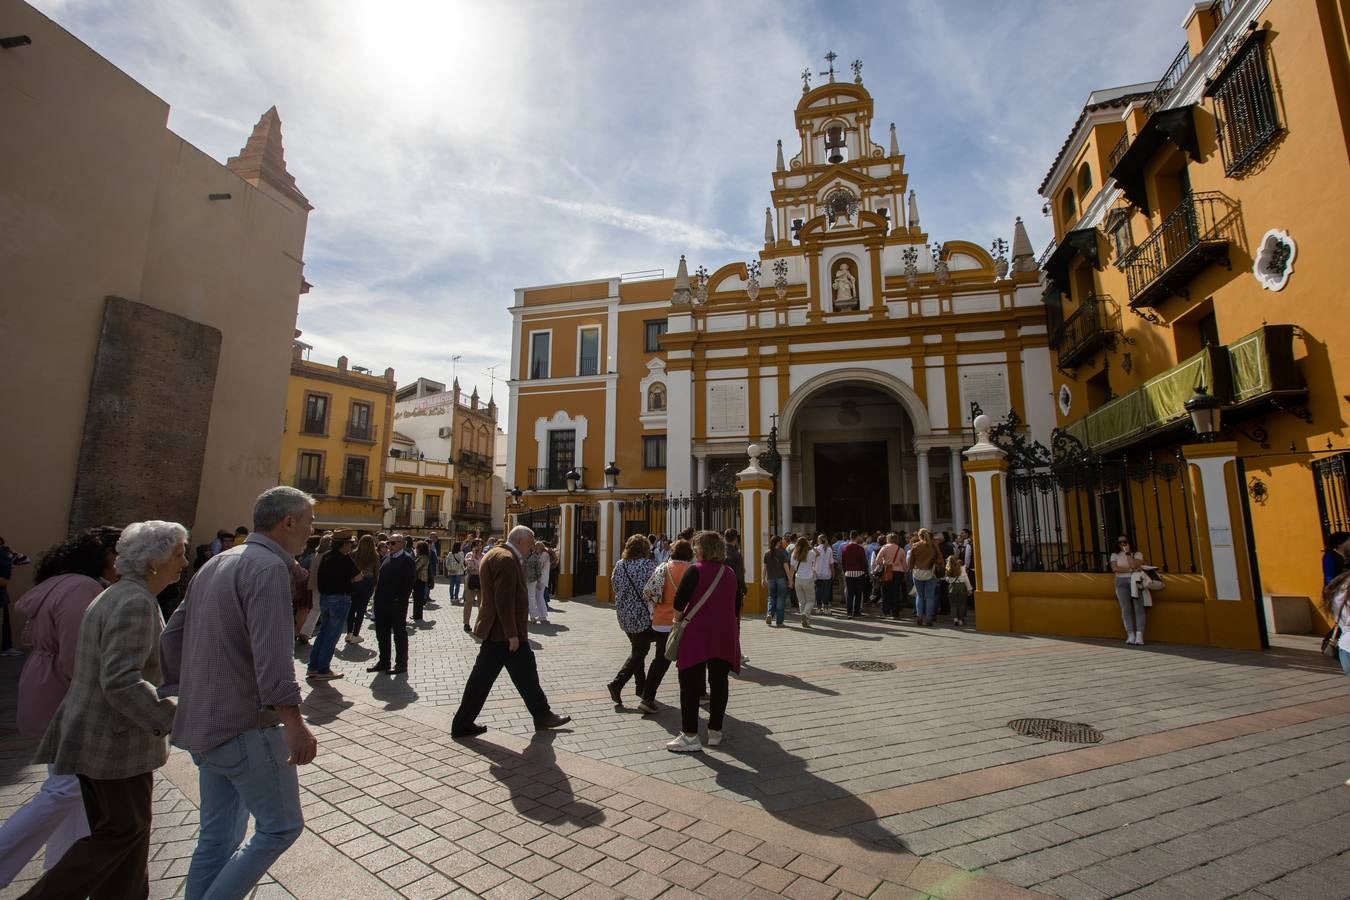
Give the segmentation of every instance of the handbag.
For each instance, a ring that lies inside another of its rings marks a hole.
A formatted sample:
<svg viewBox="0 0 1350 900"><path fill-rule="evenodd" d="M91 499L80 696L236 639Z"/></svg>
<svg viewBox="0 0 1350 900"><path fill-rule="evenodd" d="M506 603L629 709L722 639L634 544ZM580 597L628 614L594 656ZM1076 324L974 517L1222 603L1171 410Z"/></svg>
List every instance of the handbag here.
<svg viewBox="0 0 1350 900"><path fill-rule="evenodd" d="M682 636L687 625L698 612L714 591L727 569L725 564L718 572L713 581L698 602L690 611L688 615L673 623L665 647L665 658L670 662L676 662L678 657L678 651Z"/></svg>
<svg viewBox="0 0 1350 900"><path fill-rule="evenodd" d="M1145 566L1141 569L1145 574L1146 578L1142 586L1151 592L1164 590L1165 585L1160 576L1156 567L1150 566Z"/></svg>

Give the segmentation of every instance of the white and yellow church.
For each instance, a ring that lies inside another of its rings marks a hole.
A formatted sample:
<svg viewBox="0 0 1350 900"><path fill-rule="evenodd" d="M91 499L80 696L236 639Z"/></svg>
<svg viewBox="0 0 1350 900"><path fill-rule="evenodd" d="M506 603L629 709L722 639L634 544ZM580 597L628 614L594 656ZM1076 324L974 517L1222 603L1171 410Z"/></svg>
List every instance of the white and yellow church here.
<svg viewBox="0 0 1350 900"><path fill-rule="evenodd" d="M507 486L520 488L522 508L577 500L576 493L612 498L688 496L728 482L726 475L745 468L747 445L773 439L780 462L772 530L811 533L853 529L963 528L969 522L960 451L972 443L971 404L998 420L1014 408L1027 423L1030 436L1047 444L1055 419L1045 311L1033 252L1020 219L1013 228L1010 261L1001 240L991 249L959 239L929 244L892 123L884 145L873 138L874 101L859 78L836 80L832 70L826 83L804 88L795 110L799 147L789 160L780 141L759 259L730 262L709 273L700 265L691 277L683 256L674 279L607 278L515 290ZM606 490L604 469L615 472L613 491Z"/></svg>

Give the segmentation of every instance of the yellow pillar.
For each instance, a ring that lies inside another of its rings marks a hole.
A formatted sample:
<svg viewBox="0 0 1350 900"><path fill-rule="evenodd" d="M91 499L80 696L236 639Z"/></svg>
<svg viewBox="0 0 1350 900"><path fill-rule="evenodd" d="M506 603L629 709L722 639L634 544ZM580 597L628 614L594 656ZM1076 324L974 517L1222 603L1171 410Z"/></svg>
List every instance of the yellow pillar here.
<svg viewBox="0 0 1350 900"><path fill-rule="evenodd" d="M760 448L756 443L748 446L749 466L737 474L737 487L740 494L742 515L741 546L745 567L746 591L742 612L762 614L767 610L766 588L760 578L761 568L759 561L767 547L770 534L770 505L773 485L771 475L757 465Z"/></svg>
<svg viewBox="0 0 1350 900"><path fill-rule="evenodd" d="M596 599L601 602L612 602L613 596L610 581L610 577L616 556L621 549L621 537L619 533L621 521L617 505L619 501L612 499L601 499L599 503L597 553Z"/></svg>
<svg viewBox="0 0 1350 900"><path fill-rule="evenodd" d="M573 561L575 557L575 542L577 538L577 516L578 504L574 502L565 502L560 504L557 553L559 558L559 569L557 587L558 597L569 599L574 596L573 585L574 574L573 569Z"/></svg>
<svg viewBox="0 0 1350 900"><path fill-rule="evenodd" d="M1260 649L1260 635L1257 617L1262 614L1260 587L1254 583L1246 538L1246 520L1240 492L1244 489L1237 476L1237 443L1229 441L1186 445L1182 449L1190 479L1198 549L1198 564L1205 583L1205 614L1208 643L1213 646L1242 649Z"/></svg>
<svg viewBox="0 0 1350 900"><path fill-rule="evenodd" d="M976 623L979 631L1009 632L1014 630L1011 601L1008 586L1011 559L1010 532L1006 502L1007 465L1005 452L988 441L993 422L986 414L976 417L974 425L977 435L977 443L964 452L968 497L968 513L972 531L977 584L975 593Z"/></svg>

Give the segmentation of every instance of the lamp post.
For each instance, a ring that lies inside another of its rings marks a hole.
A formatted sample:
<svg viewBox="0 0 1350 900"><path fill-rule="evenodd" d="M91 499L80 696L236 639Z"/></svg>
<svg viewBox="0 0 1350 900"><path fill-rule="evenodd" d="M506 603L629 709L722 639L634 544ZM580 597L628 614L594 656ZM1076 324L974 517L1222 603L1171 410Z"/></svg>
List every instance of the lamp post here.
<svg viewBox="0 0 1350 900"><path fill-rule="evenodd" d="M565 473L566 488L569 494L574 494L581 488L581 474L574 466Z"/></svg>
<svg viewBox="0 0 1350 900"><path fill-rule="evenodd" d="M604 481L604 486L611 494L617 488L620 471L613 460L603 469Z"/></svg>
<svg viewBox="0 0 1350 900"><path fill-rule="evenodd" d="M1205 386L1197 386L1194 395L1183 404L1191 419L1192 425L1199 439L1206 443L1213 442L1219 435L1222 404L1218 399L1208 394Z"/></svg>

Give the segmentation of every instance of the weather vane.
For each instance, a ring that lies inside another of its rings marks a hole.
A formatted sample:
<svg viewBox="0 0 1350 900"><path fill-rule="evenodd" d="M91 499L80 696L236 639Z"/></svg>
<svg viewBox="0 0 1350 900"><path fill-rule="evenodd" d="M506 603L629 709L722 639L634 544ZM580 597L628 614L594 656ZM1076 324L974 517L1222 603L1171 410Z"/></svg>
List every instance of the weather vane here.
<svg viewBox="0 0 1350 900"><path fill-rule="evenodd" d="M863 65L860 59L855 59L850 65L851 68L855 76L855 83L861 84L862 81L861 76L862 67Z"/></svg>
<svg viewBox="0 0 1350 900"><path fill-rule="evenodd" d="M824 57L827 61L829 69L825 72L817 73L821 75L828 75L829 81L832 84L835 80L834 62L839 56L832 51L828 51Z"/></svg>
<svg viewBox="0 0 1350 900"><path fill-rule="evenodd" d="M803 81L803 92L805 93L810 90L810 79L812 75L810 68L807 68L802 71L800 78L801 77Z"/></svg>

